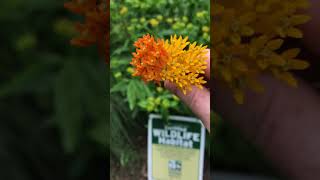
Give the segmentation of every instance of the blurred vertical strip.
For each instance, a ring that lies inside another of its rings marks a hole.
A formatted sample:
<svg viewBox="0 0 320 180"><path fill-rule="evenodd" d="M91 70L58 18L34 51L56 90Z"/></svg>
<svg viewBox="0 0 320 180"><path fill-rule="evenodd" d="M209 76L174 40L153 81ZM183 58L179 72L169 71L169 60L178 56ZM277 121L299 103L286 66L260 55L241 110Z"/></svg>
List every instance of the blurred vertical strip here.
<svg viewBox="0 0 320 180"><path fill-rule="evenodd" d="M106 1L106 5L107 21L107 25L106 29L107 27L106 40L106 62L110 62L110 50L109 52L110 46L110 0L104 0Z"/></svg>
<svg viewBox="0 0 320 180"><path fill-rule="evenodd" d="M212 40L213 36L213 18L212 20L213 14L213 4L214 0L210 0L210 47L209 45L210 49L210 52L212 51L211 50L213 46ZM212 91L213 88L211 86L213 86L212 79L213 81L213 77L212 68L213 64L211 63L212 61L212 54L211 52L210 55L210 77L211 81L210 82L210 91ZM211 110L212 112L213 106L213 100L211 95L210 103L212 104L210 104ZM213 117L211 112L211 120L213 120ZM210 94L213 93L213 92L210 92ZM210 132L212 132L211 129Z"/></svg>
<svg viewBox="0 0 320 180"><path fill-rule="evenodd" d="M210 94L211 94L210 99L210 111L211 109L210 118L211 116L210 121L213 123L210 123L210 133L211 131L210 138L210 148L212 148L209 151L210 162L209 160L210 174L209 172L210 179L213 179L213 165L212 167L214 156L213 149L214 145L213 141L214 139L215 131L214 126L215 128L215 118L213 109L214 105L213 92L214 94L213 87L214 87L213 80L213 73L212 69L213 65L212 61L213 63L212 57L213 59L213 55L214 54L210 53ZM210 0L210 52L212 52L211 50L213 47L213 41L212 39L214 38L213 29L214 29L213 24L213 10L214 12L213 6L214 0Z"/></svg>
<svg viewBox="0 0 320 180"><path fill-rule="evenodd" d="M107 82L107 104L107 116L106 118L107 122L106 137L108 143L106 151L107 163L106 161L108 168L106 174L111 180L110 173L111 169L110 162L110 148L111 144L110 135L110 62L110 38L110 0L105 0L106 4L107 23L106 38L106 47L105 45L106 50L105 59L107 67L106 66L107 72L106 71L107 75L106 74Z"/></svg>

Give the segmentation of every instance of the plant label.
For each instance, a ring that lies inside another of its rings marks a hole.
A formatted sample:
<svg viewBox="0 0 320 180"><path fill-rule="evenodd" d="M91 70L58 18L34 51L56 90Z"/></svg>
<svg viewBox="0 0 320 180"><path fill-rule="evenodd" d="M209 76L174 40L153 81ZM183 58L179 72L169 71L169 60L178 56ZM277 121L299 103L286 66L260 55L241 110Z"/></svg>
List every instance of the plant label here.
<svg viewBox="0 0 320 180"><path fill-rule="evenodd" d="M148 180L203 180L203 174L204 151L205 143L205 129L200 120L192 117L174 116L169 116L169 121L165 122L160 115L151 114L149 115L148 130Z"/></svg>

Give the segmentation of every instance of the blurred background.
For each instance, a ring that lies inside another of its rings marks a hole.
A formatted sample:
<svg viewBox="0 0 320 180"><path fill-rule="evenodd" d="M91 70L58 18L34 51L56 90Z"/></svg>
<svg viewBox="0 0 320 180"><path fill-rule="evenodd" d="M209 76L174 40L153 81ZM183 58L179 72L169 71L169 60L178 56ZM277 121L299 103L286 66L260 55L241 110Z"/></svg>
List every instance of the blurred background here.
<svg viewBox="0 0 320 180"><path fill-rule="evenodd" d="M73 27L74 21L82 21L81 17L74 15L63 8L64 0L1 0L0 5L0 21L1 25L0 36L1 43L0 54L1 61L0 105L0 179L16 180L31 180L40 179L44 180L63 179L107 179L107 160L106 153L107 141L108 99L108 70L104 59L98 56L97 47L82 48L74 47L69 44L70 39L78 34Z"/></svg>
<svg viewBox="0 0 320 180"><path fill-rule="evenodd" d="M276 179L287 179L282 177L279 171L273 168L270 161L263 156L263 149L259 149L242 136L241 132L230 124L228 118L220 117L218 113L214 113L213 123L211 123L211 128L214 133L211 140L211 145L213 154L211 157L211 164L213 167L213 172L210 176L216 180L239 180L246 179L253 180ZM319 66L320 68L319 56L310 50L306 45L303 39L299 39L290 37L286 37L281 48L285 49L294 48L300 48L301 51L296 58L306 60L310 63L310 67L301 71L292 71L293 74L304 81L309 85L318 91L319 89ZM212 2L223 4L227 4L236 7L241 7L245 1L234 1L222 0L220 1L212 1ZM315 3L310 6L314 6L312 9L316 11L318 6ZM258 5L265 1L249 1L254 2ZM211 19L213 19L213 14L214 10L211 8ZM217 28L213 27L214 29L210 32L214 33ZM302 9L299 13L305 13ZM215 107L220 105L218 104L214 104ZM272 1L275 2L284 2L282 1ZM295 3L297 1L289 1ZM313 19L317 19L316 17L312 17ZM312 48L316 50L316 47ZM309 1L314 2L316 1Z"/></svg>
<svg viewBox="0 0 320 180"><path fill-rule="evenodd" d="M151 83L146 84L139 78L131 76L133 69L130 63L135 48L133 44L137 39L148 33L158 38L170 38L170 35L174 35L189 36L189 41L210 46L210 0L183 0L179 1L173 0L120 0L122 1L111 0L110 9L111 17L110 50L111 61L110 86L110 107L111 117L110 121L111 139L111 179L132 179L133 176L137 179L146 179L147 173L147 126L148 115L151 113L161 114L164 118L170 115L177 115L194 116L187 107L180 102L179 98L173 95L164 88ZM207 158L210 151L208 141L207 146ZM209 159L206 162L208 168Z"/></svg>

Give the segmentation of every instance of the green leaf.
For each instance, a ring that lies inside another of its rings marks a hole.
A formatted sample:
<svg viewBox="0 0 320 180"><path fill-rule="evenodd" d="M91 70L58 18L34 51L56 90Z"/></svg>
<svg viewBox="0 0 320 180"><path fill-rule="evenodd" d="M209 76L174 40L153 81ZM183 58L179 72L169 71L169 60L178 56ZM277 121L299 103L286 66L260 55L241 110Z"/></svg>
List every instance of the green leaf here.
<svg viewBox="0 0 320 180"><path fill-rule="evenodd" d="M152 96L152 94L150 90L145 83L140 80L135 79L131 79L127 87L127 98L129 105L130 110L133 110L136 105L137 101L146 99L148 97Z"/></svg>
<svg viewBox="0 0 320 180"><path fill-rule="evenodd" d="M86 62L80 63L79 71L82 73L80 77L83 89L81 92L82 96L83 111L85 112L88 119L91 119L91 123L92 129L87 128L92 136L94 141L106 147L108 142L107 134L108 128L109 130L109 125L106 119L108 115L106 108L108 108L109 102L108 103L109 96L107 90L109 87L108 81L110 79L104 77L106 69L102 62L97 63L97 61ZM83 117L83 122L85 119Z"/></svg>
<svg viewBox="0 0 320 180"><path fill-rule="evenodd" d="M126 90L127 88L128 82L129 81L123 80L113 86L110 90L110 93L118 92L122 92Z"/></svg>
<svg viewBox="0 0 320 180"><path fill-rule="evenodd" d="M169 118L169 112L167 108L161 108L160 112L161 112L162 119L166 122L168 122Z"/></svg>
<svg viewBox="0 0 320 180"><path fill-rule="evenodd" d="M62 142L64 147L67 152L74 152L76 148L79 144L79 138L81 134L80 130L82 125L81 117L83 116L83 113L81 105L81 100L82 96L81 91L82 87L79 78L81 74L76 62L70 61L65 64L63 69L58 76L56 80L56 85L54 90L55 92L55 104L56 116L57 124L59 128L62 135Z"/></svg>
<svg viewBox="0 0 320 180"><path fill-rule="evenodd" d="M127 98L129 105L130 110L133 110L134 109L137 98L138 91L137 90L136 84L134 80L130 81L128 86L127 93Z"/></svg>
<svg viewBox="0 0 320 180"><path fill-rule="evenodd" d="M140 101L138 104L141 108L145 109L147 107L148 103L147 101L143 100L144 101Z"/></svg>
<svg viewBox="0 0 320 180"><path fill-rule="evenodd" d="M178 106L178 102L176 101L171 101L170 103L170 107L174 107Z"/></svg>
<svg viewBox="0 0 320 180"><path fill-rule="evenodd" d="M152 94L150 90L146 84L142 81L138 80L135 80L135 83L139 92L138 97L140 99L144 99L148 97L152 96Z"/></svg>
<svg viewBox="0 0 320 180"><path fill-rule="evenodd" d="M17 75L9 82L3 85L0 89L0 97L3 97L11 95L23 93L28 92L36 92L43 89L50 88L51 85L52 71L55 68L56 62L51 62L45 61L47 62L38 63L33 65L29 67L23 72Z"/></svg>
<svg viewBox="0 0 320 180"><path fill-rule="evenodd" d="M67 152L74 152L84 141L87 134L91 135L91 140L98 142L105 146L107 145L107 138L103 139L102 136L106 137L109 125L106 120L107 114L106 108L108 107L107 93L108 85L106 81L105 74L106 69L101 63L97 63L97 61L81 59L71 60L67 61L56 79L54 92L55 94L55 113L56 121L62 135L63 146Z"/></svg>
<svg viewBox="0 0 320 180"><path fill-rule="evenodd" d="M106 123L108 122L102 122L100 123L96 123L95 127L90 130L89 134L92 139L97 143L101 144L102 146L107 147L108 137L108 128L106 127Z"/></svg>
<svg viewBox="0 0 320 180"><path fill-rule="evenodd" d="M123 52L124 52L128 51L129 39L126 39L126 40L123 45L123 46L120 47L115 50L111 53L111 57L112 56L123 54Z"/></svg>

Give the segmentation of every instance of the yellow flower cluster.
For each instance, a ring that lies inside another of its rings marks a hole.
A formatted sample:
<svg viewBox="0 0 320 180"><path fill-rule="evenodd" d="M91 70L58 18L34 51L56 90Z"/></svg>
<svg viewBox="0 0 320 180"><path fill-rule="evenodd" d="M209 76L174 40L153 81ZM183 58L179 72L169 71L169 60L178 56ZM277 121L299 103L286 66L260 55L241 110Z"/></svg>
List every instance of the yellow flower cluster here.
<svg viewBox="0 0 320 180"><path fill-rule="evenodd" d="M145 81L154 81L158 83L162 80L172 82L185 94L192 90L192 86L196 86L201 89L206 82L201 75L205 73L207 55L206 46L196 45L196 42L192 43L188 42L188 37L184 38L180 36L179 38L175 35L171 36L170 40L165 41L161 39L155 40L151 35L146 35L135 42L136 50L133 54L133 58L131 64L135 67L133 75L136 76L140 76Z"/></svg>
<svg viewBox="0 0 320 180"><path fill-rule="evenodd" d="M257 92L261 92L265 89L257 80L260 75L264 73L271 73L274 77L283 81L296 88L297 83L290 70L301 70L306 68L310 65L305 61L300 60L296 58L300 50L297 48L283 50L282 46L286 38L302 38L303 34L296 26L305 23L311 18L303 14L298 14L298 9L303 9L308 7L308 0L241 0L236 2L229 0L224 0L218 3L214 0L212 13L214 39L212 39L213 55L213 61L212 65L214 78L219 80L226 84L232 89L234 97L237 103L242 104L244 101L244 90L248 88Z"/></svg>

